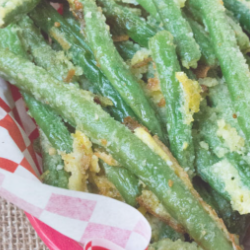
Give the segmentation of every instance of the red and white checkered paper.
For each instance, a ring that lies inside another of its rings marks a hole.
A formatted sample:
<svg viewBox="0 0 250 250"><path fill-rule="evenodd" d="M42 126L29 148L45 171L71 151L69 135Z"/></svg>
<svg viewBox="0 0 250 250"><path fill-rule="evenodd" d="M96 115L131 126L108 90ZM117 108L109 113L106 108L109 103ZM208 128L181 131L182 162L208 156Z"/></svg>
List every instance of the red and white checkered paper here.
<svg viewBox="0 0 250 250"><path fill-rule="evenodd" d="M42 173L41 164L42 158L33 151L31 142L38 137L38 131L35 123L27 114L23 99L17 89L0 79L0 196L6 199L61 233L78 242L83 244L85 250L90 249L93 243L111 250L144 250L147 246L150 240L151 234L151 230L150 226L146 220L137 210L130 206L116 200L98 195L61 189L43 184L36 178Z"/></svg>

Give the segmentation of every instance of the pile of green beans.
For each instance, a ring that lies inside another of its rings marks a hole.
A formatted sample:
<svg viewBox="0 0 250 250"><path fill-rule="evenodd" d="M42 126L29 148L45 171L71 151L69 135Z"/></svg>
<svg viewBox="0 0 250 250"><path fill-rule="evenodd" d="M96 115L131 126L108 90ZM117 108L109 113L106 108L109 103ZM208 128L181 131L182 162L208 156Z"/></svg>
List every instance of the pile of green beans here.
<svg viewBox="0 0 250 250"><path fill-rule="evenodd" d="M238 250L244 249L238 239L243 239L250 222L250 150L250 113L249 91L250 76L249 63L250 3L245 0L137 0L137 4L111 0L82 0L52 1L62 4L63 14L59 14L47 0L11 0L0 3L0 76L19 88L30 115L38 124L40 146L43 162L42 182L62 188L107 195L127 203L143 213L153 228L150 249ZM81 162L84 174L80 188L74 188L69 158L80 152L88 159L88 167ZM102 187L97 185L98 177L113 191L102 193ZM79 142L81 151L77 152Z"/></svg>

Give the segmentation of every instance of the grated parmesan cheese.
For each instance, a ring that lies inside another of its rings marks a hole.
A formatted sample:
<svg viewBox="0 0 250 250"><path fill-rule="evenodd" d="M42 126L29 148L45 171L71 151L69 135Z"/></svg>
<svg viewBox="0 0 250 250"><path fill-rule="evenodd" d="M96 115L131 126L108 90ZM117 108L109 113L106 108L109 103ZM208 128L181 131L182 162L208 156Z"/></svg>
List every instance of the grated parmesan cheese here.
<svg viewBox="0 0 250 250"><path fill-rule="evenodd" d="M226 123L224 119L222 119L217 121L218 128L217 133L218 136L223 138L225 142L225 143L232 153L233 152L238 152L242 151L243 147L244 147L245 143L244 139L238 134L237 130Z"/></svg>
<svg viewBox="0 0 250 250"><path fill-rule="evenodd" d="M225 184L224 189L229 195L231 199L231 203L234 210L236 210L241 214L246 214L250 213L250 191L242 182L241 177L239 174L237 170L228 160L225 159L215 164L211 167L211 171L217 174L215 175L220 177L220 178L223 182Z"/></svg>

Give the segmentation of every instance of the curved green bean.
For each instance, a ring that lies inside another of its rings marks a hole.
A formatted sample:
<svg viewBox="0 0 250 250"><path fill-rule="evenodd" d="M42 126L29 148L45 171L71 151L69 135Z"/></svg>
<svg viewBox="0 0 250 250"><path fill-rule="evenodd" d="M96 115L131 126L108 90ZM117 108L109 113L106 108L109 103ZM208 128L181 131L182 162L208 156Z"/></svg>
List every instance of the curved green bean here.
<svg viewBox="0 0 250 250"><path fill-rule="evenodd" d="M208 207L204 208L205 204L200 202L199 197L193 190L191 183L177 176L175 171L182 171L176 164L173 158L169 155L170 159L167 163L157 155L128 129L123 125L111 118L101 107L94 103L93 98L82 91L59 81L47 74L45 70L35 65L23 58L17 56L7 50L0 49L0 75L23 90L33 94L35 98L46 103L65 119L75 126L94 142L103 146L103 140L107 141L105 147L112 155L121 164L144 182L151 191L155 193L165 206L177 220L181 222L191 236L205 249L215 249L232 250L237 247L228 234L228 233L219 222L217 217L210 212ZM174 183L170 187L168 183L170 180ZM203 235L203 230L206 230L206 236ZM180 212L184 207L186 212Z"/></svg>

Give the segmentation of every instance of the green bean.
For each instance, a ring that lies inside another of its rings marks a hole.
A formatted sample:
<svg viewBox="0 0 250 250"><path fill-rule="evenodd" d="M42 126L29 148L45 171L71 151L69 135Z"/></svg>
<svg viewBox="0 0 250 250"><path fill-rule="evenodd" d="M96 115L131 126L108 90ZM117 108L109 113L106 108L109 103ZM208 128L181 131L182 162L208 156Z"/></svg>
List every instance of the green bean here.
<svg viewBox="0 0 250 250"><path fill-rule="evenodd" d="M136 44L131 41L125 41L123 42L116 42L115 44L116 48L120 55L123 59L124 61L131 60L136 52L142 48L137 44Z"/></svg>
<svg viewBox="0 0 250 250"><path fill-rule="evenodd" d="M40 32L34 25L32 22L32 20L27 17L19 22L19 28L20 38L23 42L24 46L26 47L26 51L30 52L32 55L32 61L36 63L37 65L46 69L50 74L56 78L61 81L72 83L79 84L75 82L77 80L83 83L82 76L78 78L79 75L82 74L82 70L78 67L75 67L67 58L62 51L54 51L45 41ZM108 106L107 110L109 111L109 107L110 101L100 96L96 96L103 106ZM93 92L97 91L90 86L86 87L86 85L80 84L88 90L94 90Z"/></svg>
<svg viewBox="0 0 250 250"><path fill-rule="evenodd" d="M224 119L227 124L236 129L237 133L245 139L244 135L239 125L237 120L237 116L233 106L232 100L231 100L228 88L226 83L221 83L209 89L209 93L208 98L210 105L214 108L215 108L217 115L219 119Z"/></svg>
<svg viewBox="0 0 250 250"><path fill-rule="evenodd" d="M185 14L190 15L192 18L194 20L200 24L201 25L203 25L203 19L201 13L194 7L196 6L191 6L187 0L186 5L183 10Z"/></svg>
<svg viewBox="0 0 250 250"><path fill-rule="evenodd" d="M230 233L239 235L240 237L244 236L244 234L249 223L249 215L240 215L237 211L233 211L233 210L230 203L225 199L216 191L209 186L209 185L198 178L195 178L193 183L195 188L201 196L203 200L213 208L214 208L220 218L222 218L226 225Z"/></svg>
<svg viewBox="0 0 250 250"><path fill-rule="evenodd" d="M42 177L43 182L47 184L63 188L68 188L69 175L63 168L63 161L60 155L56 154L52 155L49 154L49 149L53 147L62 151L68 152L72 152L72 139L69 132L63 123L61 118L53 112L50 108L39 102L25 92L21 92L23 97L26 104L29 108L29 112L36 121L40 128L40 140L42 152L43 160L43 166L45 173ZM25 58L28 58L24 48L16 32L19 30L18 25L12 24L7 27L0 30L0 47L7 49L18 55L19 55ZM60 169L57 169L59 165Z"/></svg>
<svg viewBox="0 0 250 250"><path fill-rule="evenodd" d="M185 73L189 79L196 80L197 80L197 77L196 76L191 69L188 69L182 66L181 69L181 71Z"/></svg>
<svg viewBox="0 0 250 250"><path fill-rule="evenodd" d="M168 212L153 193L147 190L147 191L143 190L141 195L141 189L138 178L134 176L131 172L124 168L120 167L112 167L103 162L103 165L106 176L111 183L113 183L125 201L127 203L135 207L138 203L143 207L145 207L147 211L155 216L159 217L164 222L159 233L158 237L164 237L164 235L169 234L176 236L180 236L184 231L180 223L177 222ZM153 204L159 204L156 206ZM167 223L167 225L164 224Z"/></svg>
<svg viewBox="0 0 250 250"><path fill-rule="evenodd" d="M183 16L188 20L190 26L192 29L194 36L195 39L200 48L202 56L201 57L201 62L204 64L212 67L217 65L218 64L216 56L213 48L211 42L209 35L206 32L203 26L202 26L197 22L188 16L186 15Z"/></svg>
<svg viewBox="0 0 250 250"><path fill-rule="evenodd" d="M137 204L136 197L140 195L139 181L135 176L131 174L128 170L121 167L114 167L110 166L103 162L103 166L105 170L105 173L109 181L112 182L120 193L123 198L124 198L125 202L132 206L136 206Z"/></svg>
<svg viewBox="0 0 250 250"><path fill-rule="evenodd" d="M212 126L212 122L203 121L200 125L201 133L201 137L200 141L195 143L196 153L196 169L198 174L203 180L207 182L219 193L227 200L230 202L234 210L237 210L241 214L245 214L249 213L249 205L250 187L249 182L250 172L247 161L240 155L236 152L223 152L223 144L216 135L216 127Z"/></svg>
<svg viewBox="0 0 250 250"><path fill-rule="evenodd" d="M250 33L250 5L248 1L242 0L223 0L225 7L233 13L235 17L236 18L238 19L242 27L249 33Z"/></svg>
<svg viewBox="0 0 250 250"><path fill-rule="evenodd" d="M80 19L76 19L72 13L69 6L65 7L67 6L64 6L63 14L63 18L69 23L69 25L73 26L75 30L77 30L78 34L79 33L83 32L85 31L81 29L81 21ZM83 33L84 37L86 35Z"/></svg>
<svg viewBox="0 0 250 250"><path fill-rule="evenodd" d="M26 104L27 105L32 116L35 120L38 125L42 130L44 132L50 143L53 147L61 151L68 153L72 152L72 147L73 141L69 132L67 128L64 124L61 118L52 110L47 106L37 101L31 96L24 92L22 92L22 94Z"/></svg>
<svg viewBox="0 0 250 250"><path fill-rule="evenodd" d="M227 20L232 29L234 30L236 39L237 39L237 43L240 48L242 52L242 53L246 53L250 51L250 43L249 38L246 33L245 33L240 25L237 20L237 19L234 18L232 14L228 11L226 17Z"/></svg>
<svg viewBox="0 0 250 250"><path fill-rule="evenodd" d="M137 0L138 3L151 15L158 20L160 20L160 17L154 4L152 0Z"/></svg>
<svg viewBox="0 0 250 250"><path fill-rule="evenodd" d="M154 37L150 39L149 46L152 53L152 57L156 65L159 77L161 89L165 99L167 108L167 127L171 151L184 169L186 169L190 176L193 176L194 172L194 168L193 164L194 160L194 151L192 139L191 126L190 122L187 122L187 115L184 108L185 104L185 92L183 92L182 85L176 78L176 73L181 71L175 50L175 46L173 42L173 37L168 31L161 31Z"/></svg>
<svg viewBox="0 0 250 250"><path fill-rule="evenodd" d="M58 187L67 189L68 187L69 174L63 169L64 165L64 163L60 155L56 154L52 155L50 153L51 148L53 148L48 139L41 129L39 129L40 139L40 143L42 151L43 167L43 174L41 177L42 181L47 184L50 185Z"/></svg>
<svg viewBox="0 0 250 250"><path fill-rule="evenodd" d="M185 240L184 239L184 235L180 233L177 232L169 226L167 224L163 223L159 223L158 225L160 228L159 236L159 240L163 239L168 238L174 241L178 240L179 239Z"/></svg>
<svg viewBox="0 0 250 250"><path fill-rule="evenodd" d="M177 48L177 52L181 59L182 65L187 68L197 68L197 63L201 56L199 49L199 47L194 39L192 30L191 30L190 26L187 21L183 18L180 7L178 5L174 0L153 0L156 7L163 23L165 29L172 33L174 37Z"/></svg>
<svg viewBox="0 0 250 250"><path fill-rule="evenodd" d="M122 59L116 49L110 36L110 34L104 21L104 17L99 11L94 1L87 1L83 0L82 2L84 6L84 15L86 26L86 32L89 43L102 70L110 81L130 107L131 107L141 123L145 126L154 134L158 135L162 141L166 141L164 131L161 127L161 125L154 111L144 93L143 90Z"/></svg>
<svg viewBox="0 0 250 250"><path fill-rule="evenodd" d="M37 101L31 96L24 92L22 92L22 95L25 101L25 102L29 109L32 116L36 121L39 126L45 134L52 145L56 148L62 151L71 152L72 150L72 139L67 129L63 123L61 118L56 115L50 108ZM17 34L18 27L15 25L11 25L3 29L0 29L0 47L4 49L8 49L9 50L17 55L27 58L27 55L21 42ZM40 40L37 42L41 42ZM60 77L57 78L60 79Z"/></svg>
<svg viewBox="0 0 250 250"><path fill-rule="evenodd" d="M237 118L240 126L246 137L246 144L249 144L250 134L250 118L245 114L246 110L250 110L250 104L248 100L250 95L249 83L250 75L249 69L244 57L237 45L236 39L233 35L233 31L225 20L225 8L216 0L209 0L205 1L199 0L189 0L189 4L198 8L202 14L206 25L210 34L213 45L229 90L230 95L236 112L237 112Z"/></svg>
<svg viewBox="0 0 250 250"><path fill-rule="evenodd" d="M149 223L151 227L152 231L151 242L158 242L158 241L163 239L168 238L174 241L180 239L184 241L185 239L183 234L177 232L158 218L147 213L146 212L145 216Z"/></svg>
<svg viewBox="0 0 250 250"><path fill-rule="evenodd" d="M93 57L92 52L87 44L84 40L83 36L76 31L74 27L70 26L56 10L48 4L42 2L30 13L30 17L32 18L36 25L40 27L51 36L54 40L60 44L63 50L71 56L73 61L75 65L80 66L83 70L85 77L90 81L93 86L94 93L107 97L113 102L115 108L109 107L109 111L117 120L122 121L125 117L130 116L135 118L135 114L131 109L125 102L120 95L111 84L105 76L96 65L97 64ZM55 22L60 23L60 27L54 27Z"/></svg>
<svg viewBox="0 0 250 250"><path fill-rule="evenodd" d="M39 66L45 68L50 74L56 78L61 81L77 83L75 82L77 81L76 76L82 75L82 70L74 66L67 58L62 51L54 51L46 42L38 29L34 25L31 19L25 16L18 24L20 28L18 31L19 36L27 52L31 53L32 57L32 61Z"/></svg>
<svg viewBox="0 0 250 250"><path fill-rule="evenodd" d="M103 11L105 15L107 18L111 18L117 23L119 27L125 30L129 36L130 37L141 46L143 47L147 47L148 45L148 40L155 34L155 30L154 30L144 21L139 17L133 14L130 10L125 7L120 6L117 4L112 0L98 0L98 3L103 6L104 6Z"/></svg>
<svg viewBox="0 0 250 250"><path fill-rule="evenodd" d="M226 14L225 19L226 19L228 23L234 31L234 34L236 38L238 46L240 47L241 51L245 53L249 51L249 39L242 29L242 28L239 24L239 23L235 17L234 18L232 14L230 11L226 10ZM192 13L192 15L193 19L197 21L198 23L203 24L203 17L201 12L194 6L190 6L188 3L186 9L189 10L184 12L189 13L187 12Z"/></svg>
<svg viewBox="0 0 250 250"><path fill-rule="evenodd" d="M200 200L198 195L193 189L189 180L175 174L183 171L169 154L169 161L167 162L157 155L128 129L123 125L113 119L94 102L92 97L88 95L83 91L78 89L73 86L66 85L47 74L45 70L36 66L27 60L17 56L7 50L0 49L0 75L22 90L33 94L35 98L48 104L56 112L71 124L77 127L77 129L86 134L93 142L103 146L103 140L107 141L105 145L106 150L122 165L143 181L151 191L155 193L165 206L177 220L181 222L191 236L200 243L204 249L215 249L232 250L238 246L236 244L216 216ZM174 183L170 187L168 183L170 180ZM203 234L204 229L206 233L205 237ZM185 173L179 175L184 177Z"/></svg>
<svg viewBox="0 0 250 250"><path fill-rule="evenodd" d="M15 24L11 24L5 28L0 29L0 38L1 36L0 43L0 47L2 48L9 49L15 54L25 57L27 57L26 51L25 50L17 34L18 26Z"/></svg>
<svg viewBox="0 0 250 250"><path fill-rule="evenodd" d="M40 0L21 0L23 1L15 0L2 0L0 4L0 28L7 26L9 23L18 21L24 15L29 12L38 4Z"/></svg>
<svg viewBox="0 0 250 250"><path fill-rule="evenodd" d="M201 129L201 134L208 140L215 152L219 157L223 157L227 152L237 152L242 154L246 152L245 141L243 136L242 138L242 132L239 128L237 121L234 117L230 103L230 102L226 103L229 98L226 94L228 91L223 92L222 84L214 87L215 88L210 88L209 98L210 104L212 104L214 108L211 108L205 105L202 105L200 117L195 119L199 122ZM222 104L219 102L223 102ZM221 108L225 108L222 110Z"/></svg>

